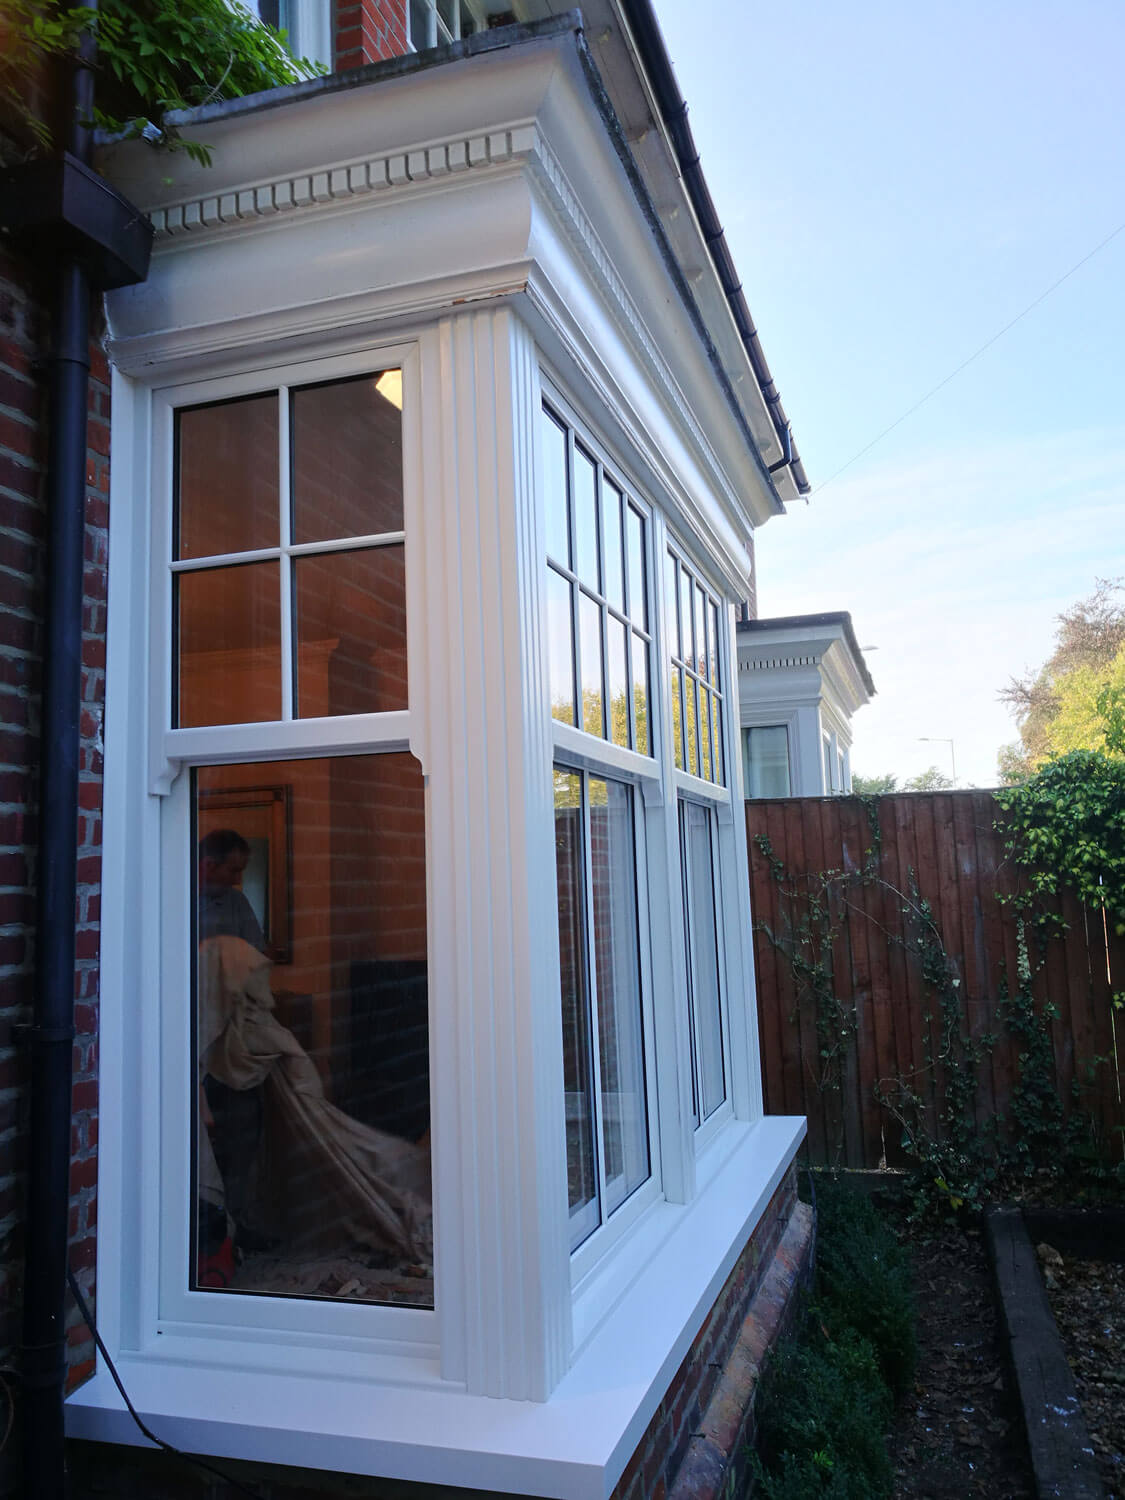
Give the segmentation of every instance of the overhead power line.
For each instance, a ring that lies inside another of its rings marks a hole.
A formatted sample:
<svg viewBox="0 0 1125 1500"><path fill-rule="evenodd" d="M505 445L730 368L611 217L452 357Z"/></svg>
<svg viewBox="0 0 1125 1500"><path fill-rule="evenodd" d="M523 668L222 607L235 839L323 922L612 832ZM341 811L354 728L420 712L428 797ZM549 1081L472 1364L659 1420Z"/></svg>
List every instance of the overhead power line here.
<svg viewBox="0 0 1125 1500"><path fill-rule="evenodd" d="M1125 229L1123 221L1101 241L1053 282L1040 294L895 420L880 432L824 481L816 486L809 498L819 493L842 474L943 389L953 380L1104 248Z"/></svg>

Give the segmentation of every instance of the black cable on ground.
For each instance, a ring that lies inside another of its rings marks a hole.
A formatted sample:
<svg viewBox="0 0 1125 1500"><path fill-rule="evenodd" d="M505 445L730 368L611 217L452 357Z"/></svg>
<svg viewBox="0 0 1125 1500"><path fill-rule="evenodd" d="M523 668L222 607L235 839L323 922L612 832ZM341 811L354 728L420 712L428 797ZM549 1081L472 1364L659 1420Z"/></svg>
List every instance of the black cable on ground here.
<svg viewBox="0 0 1125 1500"><path fill-rule="evenodd" d="M217 1478L253 1500L265 1500L263 1492L244 1484L220 1468L196 1456L188 1454L155 1435L141 1418L133 1405L111 1358L101 1338L84 1297L71 1270L67 1269L67 1280L73 1297L130 1415L143 1435L157 1447L179 1459L186 1464Z"/></svg>

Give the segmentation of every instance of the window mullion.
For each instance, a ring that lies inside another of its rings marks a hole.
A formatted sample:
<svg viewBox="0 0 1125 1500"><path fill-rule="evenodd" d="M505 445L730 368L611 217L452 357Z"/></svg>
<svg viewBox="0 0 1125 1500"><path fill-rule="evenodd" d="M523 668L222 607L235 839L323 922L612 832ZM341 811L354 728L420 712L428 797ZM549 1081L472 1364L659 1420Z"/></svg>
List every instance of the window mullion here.
<svg viewBox="0 0 1125 1500"><path fill-rule="evenodd" d="M290 419L291 406L289 388L285 385L279 389L279 491L281 564L280 569L280 620L282 688L282 720L291 720L294 716L295 685L293 639L294 618L293 603L293 561L289 550L292 542L291 464Z"/></svg>

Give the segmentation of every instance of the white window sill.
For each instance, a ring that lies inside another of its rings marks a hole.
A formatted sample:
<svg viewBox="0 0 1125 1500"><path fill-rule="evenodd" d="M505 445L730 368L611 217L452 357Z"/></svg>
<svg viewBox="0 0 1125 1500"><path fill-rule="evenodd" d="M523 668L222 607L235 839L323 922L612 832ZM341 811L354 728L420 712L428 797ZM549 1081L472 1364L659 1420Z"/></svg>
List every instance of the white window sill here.
<svg viewBox="0 0 1125 1500"><path fill-rule="evenodd" d="M121 1353L117 1367L139 1413L160 1437L186 1450L203 1454L575 1500L603 1500L616 1482L805 1134L804 1119L772 1116L752 1125L733 1121L714 1147L722 1161L690 1207L658 1205L622 1253L631 1259L631 1275L592 1276L576 1297L576 1357L569 1371L545 1404L468 1396L462 1389L432 1380L393 1384L255 1369L253 1373L216 1366L213 1344L189 1357L170 1359ZM125 1443L144 1442L124 1408L106 1370L101 1369L67 1401L67 1432L72 1437Z"/></svg>

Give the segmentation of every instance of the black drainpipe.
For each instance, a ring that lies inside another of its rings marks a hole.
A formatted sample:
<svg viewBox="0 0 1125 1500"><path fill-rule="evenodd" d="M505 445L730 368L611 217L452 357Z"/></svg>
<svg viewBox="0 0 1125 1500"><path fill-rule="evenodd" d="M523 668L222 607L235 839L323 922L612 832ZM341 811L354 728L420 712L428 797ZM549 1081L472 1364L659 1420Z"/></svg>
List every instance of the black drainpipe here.
<svg viewBox="0 0 1125 1500"><path fill-rule="evenodd" d="M87 34L74 69L66 148L58 158L27 164L0 177L0 223L23 249L58 264L48 381L49 461L46 492L48 527L45 588L34 1020L24 1036L30 1047L27 1217L23 1298L23 1492L37 1500L63 1500L66 1490L63 1407L67 1365L65 1336L74 989L87 406L92 293L145 279L152 225L91 170L95 46Z"/></svg>

